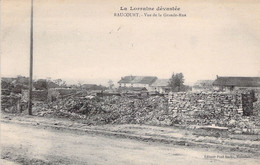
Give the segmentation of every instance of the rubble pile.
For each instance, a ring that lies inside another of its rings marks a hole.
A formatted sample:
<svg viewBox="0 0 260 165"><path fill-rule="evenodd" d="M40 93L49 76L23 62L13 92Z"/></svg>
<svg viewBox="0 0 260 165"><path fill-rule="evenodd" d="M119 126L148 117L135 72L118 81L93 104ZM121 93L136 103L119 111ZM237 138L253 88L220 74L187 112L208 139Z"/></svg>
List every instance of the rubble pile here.
<svg viewBox="0 0 260 165"><path fill-rule="evenodd" d="M184 125L213 125L227 127L234 131L254 132L255 127L259 121L259 116L253 116L249 117L241 115L243 114L242 105L242 96L236 93L231 94L223 93L180 93L170 93L167 97L161 96L154 96L139 98L131 98L123 96L105 96L101 97L97 96L90 96L74 95L63 99L59 99L55 101L46 103L42 102L34 105L34 110L37 116L55 116L76 119L84 119L85 124L137 124L160 125L164 125L168 126L177 124Z"/></svg>
<svg viewBox="0 0 260 165"><path fill-rule="evenodd" d="M126 123L138 124L169 125L171 124L170 117L167 110L167 98L160 96L156 96L147 98L139 99L117 96L112 96L96 97L98 96L92 98L88 97L76 97L74 96L63 99L60 99L54 102L49 102L48 104L40 103L35 106L35 111L37 115L41 116L45 116L56 115L60 117L64 116L65 117L85 119L87 123L98 124L128 124Z"/></svg>
<svg viewBox="0 0 260 165"><path fill-rule="evenodd" d="M258 101L252 101L250 95L241 95L241 93L229 93L211 92L191 93L187 92L170 93L165 96L156 96L134 97L113 95L97 96L91 95L84 92L72 92L66 95L55 97L55 92L51 94L57 99L45 101L33 101L33 112L35 115L47 117L61 117L73 119L82 119L87 124L91 124L95 125L100 124L136 124L159 125L169 126L178 124L183 126L196 125L213 125L227 127L231 130L238 133L244 132L249 133L254 133L259 132L260 120L259 114L260 106L260 102L259 95L254 99ZM2 95L2 109L8 112L19 112L19 106L21 110L26 109L27 102L17 96L7 95ZM244 116L244 108L251 112L253 107L254 115L248 116ZM26 103L23 109L23 102ZM43 93L45 98L46 93Z"/></svg>

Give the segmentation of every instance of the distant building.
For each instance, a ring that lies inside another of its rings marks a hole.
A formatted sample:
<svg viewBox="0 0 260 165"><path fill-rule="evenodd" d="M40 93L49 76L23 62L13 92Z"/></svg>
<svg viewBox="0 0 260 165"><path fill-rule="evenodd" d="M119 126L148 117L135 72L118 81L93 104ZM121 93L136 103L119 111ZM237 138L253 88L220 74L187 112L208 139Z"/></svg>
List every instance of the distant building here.
<svg viewBox="0 0 260 165"><path fill-rule="evenodd" d="M153 84L152 82L150 89L151 91L155 91L161 93L165 93L169 91L170 89L169 85L168 87L169 81L169 79L157 79Z"/></svg>
<svg viewBox="0 0 260 165"><path fill-rule="evenodd" d="M260 77L218 77L217 75L217 79L213 82L214 89L227 91L231 91L237 89L255 89L259 90L260 88Z"/></svg>
<svg viewBox="0 0 260 165"><path fill-rule="evenodd" d="M155 82L158 78L154 76L124 76L126 77L122 77L121 80L118 81L119 87L144 87L148 90L150 89L150 85Z"/></svg>
<svg viewBox="0 0 260 165"><path fill-rule="evenodd" d="M192 88L192 91L196 92L205 91L211 91L215 90L213 88L213 84L214 80L199 80L196 82L195 83Z"/></svg>

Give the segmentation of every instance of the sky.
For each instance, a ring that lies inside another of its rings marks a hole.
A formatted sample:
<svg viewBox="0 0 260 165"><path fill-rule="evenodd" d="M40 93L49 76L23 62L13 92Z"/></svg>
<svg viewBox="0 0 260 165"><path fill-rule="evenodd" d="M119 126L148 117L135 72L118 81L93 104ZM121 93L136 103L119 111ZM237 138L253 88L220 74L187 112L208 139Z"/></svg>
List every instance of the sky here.
<svg viewBox="0 0 260 165"><path fill-rule="evenodd" d="M239 0L235 1L229 0L224 1L214 0L210 1L200 0L194 2L190 0L146 0L116 0L107 1L101 0L34 0L34 79L50 77L53 79L60 78L70 82L105 84L110 79L116 82L122 77L127 75L148 76L156 76L160 78L170 78L172 73L183 72L186 84L190 84L203 79L215 79L216 75L223 76L260 76L260 16L259 12L260 1L252 0L245 1ZM30 12L30 0L1 0L1 76L15 76L20 75L29 76ZM180 12L185 13L187 17L151 17L113 17L114 13L120 12L120 6L127 7L155 7L159 6L168 7L176 6L180 7Z"/></svg>

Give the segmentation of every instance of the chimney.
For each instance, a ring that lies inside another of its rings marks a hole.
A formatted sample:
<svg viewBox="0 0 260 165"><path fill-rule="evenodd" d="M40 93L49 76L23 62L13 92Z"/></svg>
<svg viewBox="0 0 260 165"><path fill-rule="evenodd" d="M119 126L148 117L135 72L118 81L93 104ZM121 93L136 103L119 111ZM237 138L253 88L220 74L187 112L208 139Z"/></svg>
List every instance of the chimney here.
<svg viewBox="0 0 260 165"><path fill-rule="evenodd" d="M220 76L216 75L217 79L218 79L218 77Z"/></svg>

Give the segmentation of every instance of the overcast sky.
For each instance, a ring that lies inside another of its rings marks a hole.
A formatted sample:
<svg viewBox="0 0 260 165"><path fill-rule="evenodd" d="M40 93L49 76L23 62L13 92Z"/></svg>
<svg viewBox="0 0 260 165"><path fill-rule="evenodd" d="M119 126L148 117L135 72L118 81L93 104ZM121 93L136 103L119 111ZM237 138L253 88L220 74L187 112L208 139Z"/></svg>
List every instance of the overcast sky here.
<svg viewBox="0 0 260 165"><path fill-rule="evenodd" d="M160 78L169 78L173 72L183 72L187 84L202 79L215 79L216 75L223 76L260 76L260 16L259 12L260 1L233 1L229 0L225 1L213 0L209 2L203 0L195 2L180 0L163 0L159 2L155 0L145 1L120 0L115 1L95 0L34 0L34 78L62 78L68 80L102 83L108 79L119 80L121 76L131 75L156 76ZM29 75L30 0L2 0L1 7L1 76ZM163 6L168 7L179 6L182 13L186 13L188 17L180 18L176 17L150 18L142 17L136 18L114 17L113 13L118 12L121 6L152 7Z"/></svg>

